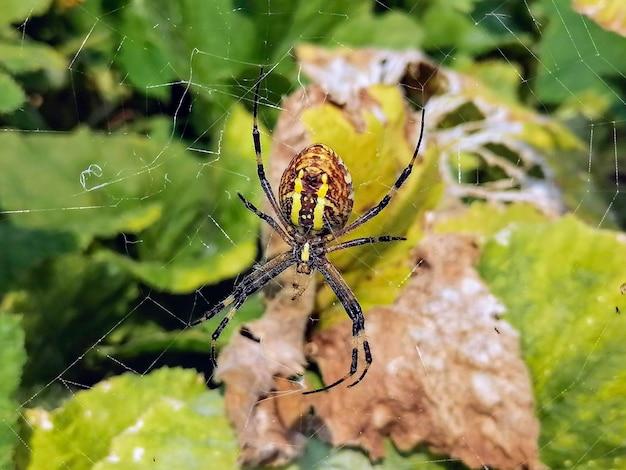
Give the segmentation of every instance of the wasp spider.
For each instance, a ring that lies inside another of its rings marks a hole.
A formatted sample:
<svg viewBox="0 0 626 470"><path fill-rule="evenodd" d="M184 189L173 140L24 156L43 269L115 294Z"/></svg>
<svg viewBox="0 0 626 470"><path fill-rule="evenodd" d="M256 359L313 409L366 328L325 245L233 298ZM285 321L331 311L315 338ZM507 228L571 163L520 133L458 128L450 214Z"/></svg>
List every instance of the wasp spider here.
<svg viewBox="0 0 626 470"><path fill-rule="evenodd" d="M325 391L338 385L357 373L359 348L363 349L365 366L359 377L348 386L354 386L364 378L373 360L369 344L364 335L364 315L357 299L338 271L327 259L327 254L339 250L366 244L406 240L402 237L388 236L359 238L336 243L338 238L360 226L380 213L409 176L417 158L424 130L424 109L422 109L420 135L411 159L388 192L376 205L347 225L353 206L353 191L350 173L338 155L330 147L319 143L308 146L294 156L281 178L277 199L265 174L261 153L261 146L257 120L259 90L263 74L262 70L255 88L252 135L256 154L257 171L261 186L269 201L275 217L259 210L242 195L238 194L245 207L271 226L291 247L287 252L277 255L250 273L237 283L232 293L192 323L194 325L212 318L226 307L231 308L211 336L211 357L215 365L215 342L246 298L260 289L290 266L295 265L298 273L308 275L315 271L320 272L344 307L353 324L352 331L354 340L349 371L343 377L319 389L303 392L307 394ZM257 340L249 333L245 333L249 338Z"/></svg>

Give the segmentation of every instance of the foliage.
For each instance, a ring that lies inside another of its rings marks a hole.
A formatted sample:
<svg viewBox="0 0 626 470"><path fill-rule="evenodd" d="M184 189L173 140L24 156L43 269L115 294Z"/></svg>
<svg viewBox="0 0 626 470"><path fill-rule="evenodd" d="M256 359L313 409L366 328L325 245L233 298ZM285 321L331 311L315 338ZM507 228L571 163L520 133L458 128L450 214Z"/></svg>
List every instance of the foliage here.
<svg viewBox="0 0 626 470"><path fill-rule="evenodd" d="M33 470L59 468L87 469L130 468L171 468L178 465L187 468L204 468L207 461L213 462L217 468L234 468L237 450L233 435L224 416L219 394L205 390L203 378L194 372L163 368L144 376L126 374L101 382L91 390L80 392L53 413L37 408L28 411L27 419L32 429L33 452L28 468Z"/></svg>
<svg viewBox="0 0 626 470"><path fill-rule="evenodd" d="M0 384L0 423L3 423L0 427L0 468L8 468L12 459L13 447L17 439L17 421L18 415L17 404L14 399L14 395L19 385L22 368L26 358L24 347L24 333L21 327L19 317L0 312L0 376L2 380Z"/></svg>
<svg viewBox="0 0 626 470"><path fill-rule="evenodd" d="M537 90L540 100L548 102L560 102L566 99L569 95L591 90L600 95L611 95L610 100L622 100L606 80L617 75L626 68L626 59L620 51L626 47L626 38L607 31L577 14L572 8L570 0L545 0L541 3L549 20L544 39L540 44L538 57L542 66L538 69ZM582 60L584 67L578 65Z"/></svg>
<svg viewBox="0 0 626 470"><path fill-rule="evenodd" d="M194 371L161 367L163 363L212 371L207 359L208 339L220 318L189 330L186 323L222 297L236 279L259 259L259 220L239 204L238 191L262 208L251 138L250 92L262 63L272 70L262 89L262 137L265 155L270 155L270 130L282 95L298 90L304 81L292 56L299 42L345 47L421 48L434 59L468 75L488 88L494 102L517 109L527 120L519 139L542 149L572 215L553 221L523 203L496 208L473 203L459 215L437 221L435 230L469 233L482 243L481 274L507 306L507 319L520 331L524 355L533 377L542 431L542 459L555 468L568 464L590 468L623 467L624 403L624 297L618 289L626 280L623 234L591 228L614 220L626 227L625 199L616 184L616 162L624 134L625 38L615 13L622 5L616 0L540 0L503 3L495 0L357 1L125 0L3 0L0 23L0 468L10 468L17 444L23 468L174 468L201 468L209 460L218 468L237 468L237 442L224 417L221 397ZM365 132L356 132L350 122L327 104L308 111L302 119L310 136L334 147L345 158L356 182L356 212L372 206L411 154L402 123L407 111L402 94L388 86L371 89L383 105L386 122L364 115ZM450 202L438 170L438 152L432 148L384 219L366 225L359 234L390 233L407 236L412 247L426 230L424 213ZM407 247L384 246L377 249L359 248L333 257L365 307L393 302L411 268L402 267ZM333 449L312 438L303 457L289 468L452 468L421 450L405 454L389 447L386 460L373 464L356 449ZM525 111L531 107L562 119L582 140L555 143L569 134L549 125L536 125ZM219 347L246 322L263 314L260 296L248 301L219 341ZM329 289L318 292L317 304L325 326L346 317ZM481 169L472 155L459 152L459 176L466 183ZM593 136L593 171L588 171L589 116L597 123ZM25 431L16 439L18 413L26 416ZM136 367L140 374L123 374L121 365ZM17 403L31 398L22 410Z"/></svg>
<svg viewBox="0 0 626 470"><path fill-rule="evenodd" d="M619 289L626 277L626 247L615 232L593 230L570 216L554 223L522 224L504 229L493 237L485 247L480 264L481 273L493 290L506 304L509 310L506 317L521 333L524 355L532 373L542 431L541 444L543 461L554 468L573 458L583 468L620 468L624 461L622 437L626 431L626 417L623 405L626 377L622 365L626 357L624 319L620 312L626 311L626 299Z"/></svg>

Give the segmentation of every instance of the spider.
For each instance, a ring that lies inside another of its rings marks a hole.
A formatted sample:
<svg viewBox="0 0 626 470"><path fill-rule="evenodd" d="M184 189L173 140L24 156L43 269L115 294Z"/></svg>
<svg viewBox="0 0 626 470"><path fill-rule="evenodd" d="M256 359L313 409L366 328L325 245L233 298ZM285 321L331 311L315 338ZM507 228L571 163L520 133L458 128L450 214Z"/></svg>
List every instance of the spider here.
<svg viewBox="0 0 626 470"><path fill-rule="evenodd" d="M353 193L351 175L338 155L330 147L319 143L308 146L294 156L282 175L277 200L266 176L262 159L262 152L257 120L260 83L264 77L262 68L254 92L252 136L256 155L257 171L261 186L271 206L276 218L259 210L239 192L238 195L245 207L262 219L290 245L289 250L274 257L244 277L235 286L231 294L190 324L195 325L210 319L227 307L232 307L211 335L211 359L215 366L215 342L246 298L260 289L286 269L295 265L297 273L307 276L316 270L320 273L339 299L352 322L353 346L349 371L341 378L323 387L303 392L309 394L326 391L353 377L357 373L359 348L363 347L365 366L359 377L347 387L352 387L363 380L373 360L369 344L364 334L364 315L356 297L339 272L329 261L326 255L335 251L367 244L407 240L403 237L387 236L358 238L342 242L335 242L338 238L350 232L379 214L389 203L394 195L407 179L417 158L423 134L425 108L422 109L420 135L411 159L391 188L379 203L347 225L353 206ZM260 341L251 334L242 330L243 335L253 340Z"/></svg>

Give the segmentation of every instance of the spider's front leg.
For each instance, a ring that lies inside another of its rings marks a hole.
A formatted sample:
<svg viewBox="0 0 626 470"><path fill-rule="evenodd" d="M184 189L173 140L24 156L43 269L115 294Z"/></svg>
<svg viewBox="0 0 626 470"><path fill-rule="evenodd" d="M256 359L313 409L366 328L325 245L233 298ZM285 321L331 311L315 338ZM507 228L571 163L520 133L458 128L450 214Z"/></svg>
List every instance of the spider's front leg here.
<svg viewBox="0 0 626 470"><path fill-rule="evenodd" d="M348 385L349 388L359 383L366 375L373 360L369 345L364 333L364 316L359 303L354 294L346 283L337 269L326 258L320 258L315 267L322 275L344 307L353 324L352 333L354 341L351 357L350 369L346 375L332 383L319 389L303 392L303 394L310 394L330 390L356 374L358 367L358 351L362 345L366 364L361 374L356 381Z"/></svg>

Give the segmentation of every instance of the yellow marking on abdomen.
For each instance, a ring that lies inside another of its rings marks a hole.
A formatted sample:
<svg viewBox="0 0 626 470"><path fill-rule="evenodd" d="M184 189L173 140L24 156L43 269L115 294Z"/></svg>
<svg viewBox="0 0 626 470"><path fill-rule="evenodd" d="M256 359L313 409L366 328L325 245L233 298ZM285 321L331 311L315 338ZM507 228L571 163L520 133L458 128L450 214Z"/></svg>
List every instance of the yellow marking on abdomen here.
<svg viewBox="0 0 626 470"><path fill-rule="evenodd" d="M324 173L322 176L322 184L317 192L317 198L316 205L314 211L313 226L314 230L321 230L323 227L323 220L324 210L327 201L325 197L328 191L328 176Z"/></svg>
<svg viewBox="0 0 626 470"><path fill-rule="evenodd" d="M298 176L295 180L294 185L294 189L292 195L291 220L294 226L299 226L299 219L301 208L302 208L301 195L303 188L302 178L304 177L304 170L302 169L298 172Z"/></svg>

